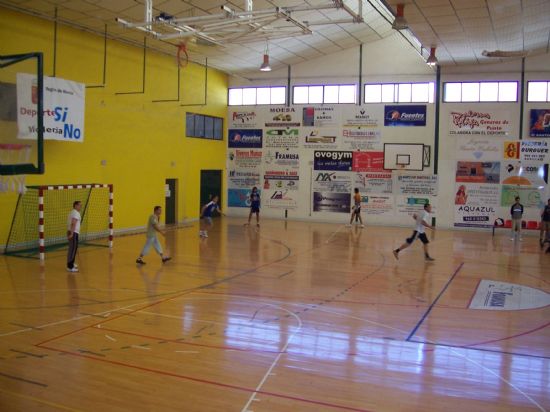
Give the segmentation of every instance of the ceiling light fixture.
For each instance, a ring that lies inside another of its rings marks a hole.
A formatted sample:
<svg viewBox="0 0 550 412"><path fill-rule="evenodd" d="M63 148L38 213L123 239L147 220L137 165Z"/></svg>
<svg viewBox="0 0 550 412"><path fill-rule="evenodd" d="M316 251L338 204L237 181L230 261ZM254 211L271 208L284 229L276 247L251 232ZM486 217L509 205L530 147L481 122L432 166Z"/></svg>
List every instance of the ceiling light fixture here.
<svg viewBox="0 0 550 412"><path fill-rule="evenodd" d="M404 16L404 9L405 5L403 4L397 4L397 13L393 22L392 27L395 30L399 30L397 31L408 29L408 23Z"/></svg>
<svg viewBox="0 0 550 412"><path fill-rule="evenodd" d="M269 53L268 44L266 41L266 47L265 51L263 55L263 62L260 67L260 71L268 72L272 70L269 63Z"/></svg>
<svg viewBox="0 0 550 412"><path fill-rule="evenodd" d="M434 66L438 64L438 60L435 54L436 50L436 47L431 47L430 52L430 54L426 61L426 63L430 66Z"/></svg>

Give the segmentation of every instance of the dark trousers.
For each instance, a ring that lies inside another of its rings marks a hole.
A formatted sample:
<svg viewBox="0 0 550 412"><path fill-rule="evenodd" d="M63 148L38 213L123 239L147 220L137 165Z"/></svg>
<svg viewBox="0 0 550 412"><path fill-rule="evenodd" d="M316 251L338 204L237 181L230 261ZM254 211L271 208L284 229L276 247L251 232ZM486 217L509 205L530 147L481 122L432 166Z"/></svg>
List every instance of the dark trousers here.
<svg viewBox="0 0 550 412"><path fill-rule="evenodd" d="M67 267L71 270L74 266L75 260L78 247L78 233L73 233L73 235L71 239L68 240L69 244L67 258Z"/></svg>

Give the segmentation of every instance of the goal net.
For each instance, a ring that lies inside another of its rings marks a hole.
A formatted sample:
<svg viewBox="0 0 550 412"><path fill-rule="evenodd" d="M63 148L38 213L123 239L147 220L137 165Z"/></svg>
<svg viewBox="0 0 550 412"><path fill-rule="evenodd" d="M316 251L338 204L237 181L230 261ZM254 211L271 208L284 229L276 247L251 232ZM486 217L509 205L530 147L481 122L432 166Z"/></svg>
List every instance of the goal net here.
<svg viewBox="0 0 550 412"><path fill-rule="evenodd" d="M81 184L77 185L49 186L28 186L26 192L19 195L4 253L27 257L36 257L45 258L45 253L67 245L68 216L73 207L73 202L80 201L82 206L80 212L82 217L79 238L79 244L112 247L113 223L113 186L105 184Z"/></svg>

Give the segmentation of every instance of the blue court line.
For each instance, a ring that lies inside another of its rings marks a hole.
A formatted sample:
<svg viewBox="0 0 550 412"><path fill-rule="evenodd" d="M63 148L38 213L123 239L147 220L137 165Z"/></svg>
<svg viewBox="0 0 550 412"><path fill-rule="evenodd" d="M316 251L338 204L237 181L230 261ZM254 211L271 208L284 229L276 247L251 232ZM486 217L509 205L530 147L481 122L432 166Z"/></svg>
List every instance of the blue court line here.
<svg viewBox="0 0 550 412"><path fill-rule="evenodd" d="M414 336L416 332L427 317L437 302L446 290L455 277L464 265L463 261L457 268L451 277L447 282L443 288L435 299L431 304L420 320L412 331L407 338L406 341L410 341L410 339Z"/></svg>

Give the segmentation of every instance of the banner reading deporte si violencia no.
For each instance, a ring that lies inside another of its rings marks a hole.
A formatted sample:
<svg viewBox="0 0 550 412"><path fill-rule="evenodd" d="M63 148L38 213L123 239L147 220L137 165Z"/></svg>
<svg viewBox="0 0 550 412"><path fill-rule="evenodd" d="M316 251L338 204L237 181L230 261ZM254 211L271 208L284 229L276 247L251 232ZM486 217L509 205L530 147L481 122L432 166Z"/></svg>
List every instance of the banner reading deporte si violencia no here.
<svg viewBox="0 0 550 412"><path fill-rule="evenodd" d="M43 97L44 139L77 142L84 142L85 84L62 79L44 76ZM38 99L37 76L18 72L17 77L17 103L18 139L37 139L37 105Z"/></svg>

